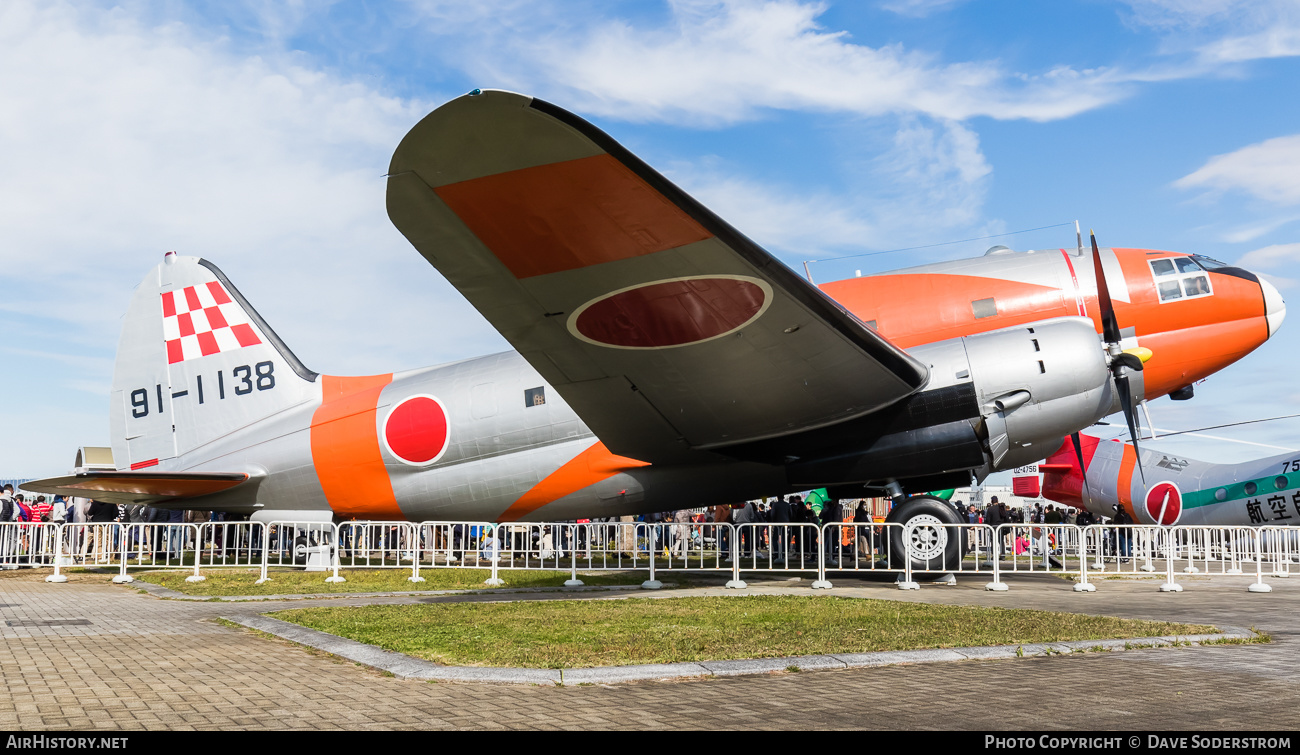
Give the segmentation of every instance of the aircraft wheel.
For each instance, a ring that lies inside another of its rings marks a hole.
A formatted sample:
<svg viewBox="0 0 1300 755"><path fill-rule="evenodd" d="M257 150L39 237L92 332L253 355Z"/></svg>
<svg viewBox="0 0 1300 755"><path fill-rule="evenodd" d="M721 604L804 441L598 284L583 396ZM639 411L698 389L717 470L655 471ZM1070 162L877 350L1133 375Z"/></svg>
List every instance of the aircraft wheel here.
<svg viewBox="0 0 1300 755"><path fill-rule="evenodd" d="M959 570L962 556L966 549L966 530L944 526L965 523L951 505L941 499L927 496L909 498L893 508L885 521L911 526L901 531L897 528L888 528L888 545L891 564L901 568L904 558L910 558L912 570Z"/></svg>
<svg viewBox="0 0 1300 755"><path fill-rule="evenodd" d="M306 535L300 535L294 539L294 554L293 561L295 565L305 565L307 561L307 553L306 548L310 545Z"/></svg>

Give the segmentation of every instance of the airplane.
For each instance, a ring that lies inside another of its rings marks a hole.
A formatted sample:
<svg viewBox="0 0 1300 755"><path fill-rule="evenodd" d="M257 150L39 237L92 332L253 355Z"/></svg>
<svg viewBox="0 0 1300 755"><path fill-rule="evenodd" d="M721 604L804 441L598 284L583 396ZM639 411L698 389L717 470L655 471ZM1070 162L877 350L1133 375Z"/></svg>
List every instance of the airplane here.
<svg viewBox="0 0 1300 755"><path fill-rule="evenodd" d="M1300 524L1300 452L1292 451L1242 462L1218 463L1194 459L1166 443L1162 451L1160 440L1148 441L1139 450L1104 428L1080 433L1082 454L1077 454L1071 438L1065 439L1061 447L1038 468L1044 473L1043 495L1048 499L1088 510L1098 516L1114 517L1117 507L1123 507L1135 523L1148 525L1289 526ZM1143 484L1137 472L1139 456L1152 482Z"/></svg>
<svg viewBox="0 0 1300 755"><path fill-rule="evenodd" d="M506 338L515 351L398 373L356 377L320 375L303 364L212 261L169 253L137 288L124 319L112 387L110 423L115 469L27 483L28 490L158 506L234 512L260 520L536 521L615 516L745 500L826 486L839 499L884 492L898 501L888 520L935 524L961 521L950 504L918 493L953 487L1040 459L1066 437L1113 413L1157 397L1191 398L1194 383L1249 354L1278 330L1286 307L1276 288L1253 273L1196 255L1140 249L1083 247L1020 252L997 247L982 256L813 286L586 120L542 100L503 91L476 90L436 108L404 137L391 159L386 197L389 217L415 248Z"/></svg>

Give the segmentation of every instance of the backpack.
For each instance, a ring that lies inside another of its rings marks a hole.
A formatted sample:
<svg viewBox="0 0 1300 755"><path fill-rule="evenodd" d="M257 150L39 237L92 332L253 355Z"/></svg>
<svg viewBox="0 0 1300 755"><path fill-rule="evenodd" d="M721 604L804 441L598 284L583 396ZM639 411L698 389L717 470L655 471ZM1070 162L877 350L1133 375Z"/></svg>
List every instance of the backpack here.
<svg viewBox="0 0 1300 755"><path fill-rule="evenodd" d="M12 498L6 498L8 497L2 499L2 505L0 505L0 522L8 522L13 520L14 508L14 502Z"/></svg>

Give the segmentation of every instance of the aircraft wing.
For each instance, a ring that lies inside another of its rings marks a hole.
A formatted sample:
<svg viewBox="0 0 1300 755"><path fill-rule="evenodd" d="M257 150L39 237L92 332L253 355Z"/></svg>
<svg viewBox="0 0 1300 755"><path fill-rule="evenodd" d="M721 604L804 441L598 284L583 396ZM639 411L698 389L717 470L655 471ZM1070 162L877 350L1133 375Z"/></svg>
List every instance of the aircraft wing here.
<svg viewBox="0 0 1300 755"><path fill-rule="evenodd" d="M548 381L613 453L657 463L686 461L707 450L809 430L865 415L910 395L927 381L927 367L904 353L590 123L549 103L507 92L483 91L453 100L427 116L406 135L392 158L387 194L388 214L398 229Z"/></svg>
<svg viewBox="0 0 1300 755"><path fill-rule="evenodd" d="M229 490L249 481L250 475L243 473L171 473L113 472L106 471L81 473L69 476L42 479L23 483L20 487L24 490L38 493L88 498L114 504L136 505L141 504L161 508L187 508L187 500Z"/></svg>

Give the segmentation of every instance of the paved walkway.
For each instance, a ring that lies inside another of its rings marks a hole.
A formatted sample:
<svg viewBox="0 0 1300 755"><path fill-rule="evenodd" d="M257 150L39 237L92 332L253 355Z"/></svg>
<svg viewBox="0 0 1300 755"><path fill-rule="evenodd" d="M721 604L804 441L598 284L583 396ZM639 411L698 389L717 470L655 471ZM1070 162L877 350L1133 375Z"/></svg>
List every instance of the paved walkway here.
<svg viewBox="0 0 1300 755"><path fill-rule="evenodd" d="M424 682L387 677L364 666L216 622L219 615L253 614L294 606L494 599L499 596L406 597L246 603L160 600L96 575L75 575L67 585L45 584L38 573L0 573L0 671L7 694L0 702L0 729L217 729L670 728L1107 729L1111 730L1265 728L1300 728L1299 582L1273 579L1272 594L1246 594L1243 578L1188 578L1183 594L1159 594L1156 580L1102 581L1096 594L1073 594L1070 583L1054 577L1017 577L1009 593L985 593L982 580L903 593L886 584L839 580L831 594L899 600L1052 609L1150 619L1254 627L1275 636L1271 645L1176 648L1107 653L599 686L534 687ZM813 594L804 583L770 582L746 591L752 594ZM552 599L556 593L513 594L510 599ZM617 599L617 593L584 593L580 599ZM725 594L721 589L697 588L690 594Z"/></svg>

